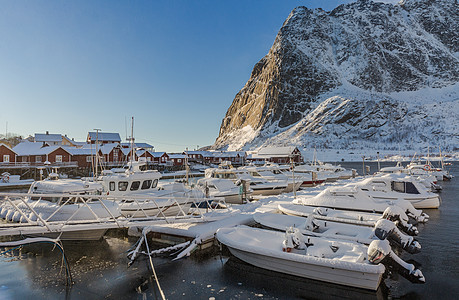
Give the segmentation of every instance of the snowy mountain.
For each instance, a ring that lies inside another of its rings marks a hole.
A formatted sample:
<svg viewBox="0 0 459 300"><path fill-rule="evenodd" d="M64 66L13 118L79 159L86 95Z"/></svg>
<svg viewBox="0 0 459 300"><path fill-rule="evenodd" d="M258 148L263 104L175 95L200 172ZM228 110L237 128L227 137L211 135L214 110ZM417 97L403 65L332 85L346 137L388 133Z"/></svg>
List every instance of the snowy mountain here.
<svg viewBox="0 0 459 300"><path fill-rule="evenodd" d="M376 149L421 148L430 145L438 145L451 150L459 148L459 14L457 0L405 0L395 5L363 0L340 6L330 12L299 7L292 11L280 30L269 53L254 66L250 79L235 97L222 122L219 135L212 148L233 150L250 149L265 145L293 145L309 147L359 149L364 147Z"/></svg>

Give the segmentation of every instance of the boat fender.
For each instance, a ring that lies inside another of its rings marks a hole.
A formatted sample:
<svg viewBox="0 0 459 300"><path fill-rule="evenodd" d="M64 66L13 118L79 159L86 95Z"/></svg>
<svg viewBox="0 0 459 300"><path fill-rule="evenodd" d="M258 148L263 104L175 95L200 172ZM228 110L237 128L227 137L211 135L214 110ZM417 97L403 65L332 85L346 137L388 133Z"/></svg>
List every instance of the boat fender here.
<svg viewBox="0 0 459 300"><path fill-rule="evenodd" d="M409 236L401 232L392 221L381 219L376 222L374 232L376 237L377 237L381 240L387 239L391 245L401 248L408 252L412 254L419 253L421 249L421 245L411 236Z"/></svg>

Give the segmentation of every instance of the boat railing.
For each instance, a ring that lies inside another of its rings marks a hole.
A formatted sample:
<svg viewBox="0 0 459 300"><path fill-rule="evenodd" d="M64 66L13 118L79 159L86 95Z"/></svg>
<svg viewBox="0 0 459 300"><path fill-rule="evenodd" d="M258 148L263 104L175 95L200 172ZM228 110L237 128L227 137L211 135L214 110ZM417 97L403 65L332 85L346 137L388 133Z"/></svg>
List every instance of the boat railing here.
<svg viewBox="0 0 459 300"><path fill-rule="evenodd" d="M54 232L72 231L71 227L75 225L93 226L111 228L125 228L154 221L173 222L177 220L194 219L199 219L203 221L215 211L217 206L226 207L224 200L218 200L211 198L177 197L171 196L166 197L148 196L118 196L106 195L48 194L20 193L0 193L0 236L23 234L29 231L45 233ZM129 213L124 212L125 207L130 209ZM171 215L172 207L176 210ZM204 205L205 209L199 209Z"/></svg>

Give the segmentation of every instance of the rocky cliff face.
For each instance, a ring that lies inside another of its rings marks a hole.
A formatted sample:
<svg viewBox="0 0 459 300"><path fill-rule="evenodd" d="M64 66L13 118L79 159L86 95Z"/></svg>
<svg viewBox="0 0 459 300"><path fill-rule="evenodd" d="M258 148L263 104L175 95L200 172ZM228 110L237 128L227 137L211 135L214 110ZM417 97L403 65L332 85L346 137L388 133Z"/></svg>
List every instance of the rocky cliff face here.
<svg viewBox="0 0 459 300"><path fill-rule="evenodd" d="M449 146L459 145L458 127L459 103L459 7L456 0L407 0L395 5L362 0L354 3L340 6L330 12L299 7L293 10L281 28L269 53L255 65L249 80L236 96L223 121L214 148L245 149L266 144L306 144L312 141L334 147L345 146L341 140L346 137L346 146L361 145L360 141L374 143L397 143L409 139L412 143L438 142L447 141ZM421 126L422 132L416 136L412 134L413 126Z"/></svg>

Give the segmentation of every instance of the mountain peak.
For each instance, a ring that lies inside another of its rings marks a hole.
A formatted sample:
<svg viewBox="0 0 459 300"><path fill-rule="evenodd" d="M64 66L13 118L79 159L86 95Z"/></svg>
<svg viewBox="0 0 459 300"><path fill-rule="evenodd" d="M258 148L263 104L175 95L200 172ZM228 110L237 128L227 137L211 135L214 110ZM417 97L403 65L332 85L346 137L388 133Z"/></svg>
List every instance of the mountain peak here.
<svg viewBox="0 0 459 300"><path fill-rule="evenodd" d="M327 140L334 140L323 129L327 128L332 132L338 132L326 124L349 127L347 132L354 132L349 139L373 139L376 143L379 138L392 142L400 141L402 137L393 137L387 129L403 125L405 121L398 117L403 110L404 118L426 107L414 105L393 94L413 93L426 89L440 93L438 97L452 101L457 93L457 83L459 79L459 43L458 6L455 0L432 1L428 0L406 0L396 5L366 0L341 5L329 12L319 9L312 10L302 6L295 8L284 22L268 54L255 65L249 80L236 96L223 121L214 148L231 147L236 144L240 147L250 147L276 140L276 144L282 142L281 136L289 136L285 142L292 141L292 128L296 128L295 139L301 144L307 135L308 139L327 136ZM352 109L368 114L367 119L377 113L366 106L370 102L386 113L397 108L397 113L375 118L382 122L372 125L352 113L343 118L335 118L340 109ZM451 144L457 143L458 137L454 131L448 131L441 135ZM423 106L437 101L435 97L423 100ZM414 138L420 143L432 135ZM432 128L431 132L436 132L433 125L422 124L423 128ZM449 96L442 96L440 89L449 91ZM361 136L358 131L366 133L368 125L371 131ZM441 142L439 134L432 133ZM335 115L325 113L331 110ZM237 135L245 135L238 140Z"/></svg>

